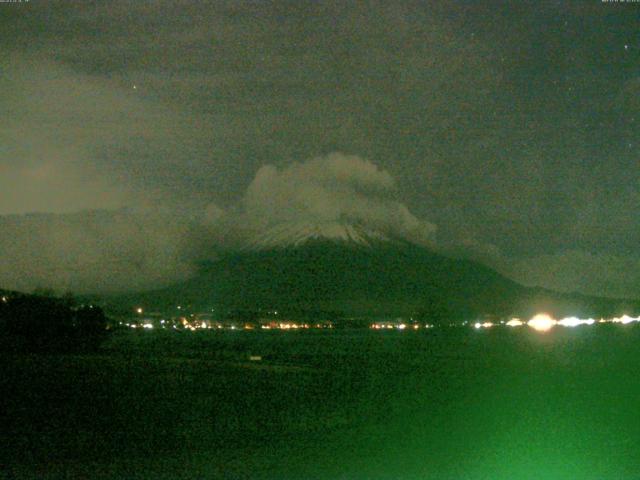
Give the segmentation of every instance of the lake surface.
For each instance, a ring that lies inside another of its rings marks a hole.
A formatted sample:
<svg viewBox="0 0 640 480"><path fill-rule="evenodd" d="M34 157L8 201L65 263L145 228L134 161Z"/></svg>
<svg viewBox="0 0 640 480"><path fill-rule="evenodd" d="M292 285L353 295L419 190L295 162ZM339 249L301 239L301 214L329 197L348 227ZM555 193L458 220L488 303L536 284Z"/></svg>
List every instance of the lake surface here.
<svg viewBox="0 0 640 480"><path fill-rule="evenodd" d="M371 479L640 479L640 325L595 325L538 333L526 327L479 330L452 328L411 331L182 332L127 332L115 334L98 355L15 355L3 357L2 410L2 465L5 478L80 478ZM260 361L249 361L249 356L261 356Z"/></svg>

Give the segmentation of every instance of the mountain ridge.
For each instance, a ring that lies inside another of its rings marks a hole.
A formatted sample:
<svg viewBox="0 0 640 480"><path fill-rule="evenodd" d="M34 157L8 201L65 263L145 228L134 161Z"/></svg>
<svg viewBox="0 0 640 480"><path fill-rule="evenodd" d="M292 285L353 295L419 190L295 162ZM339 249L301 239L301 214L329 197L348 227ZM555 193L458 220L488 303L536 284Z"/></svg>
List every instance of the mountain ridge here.
<svg viewBox="0 0 640 480"><path fill-rule="evenodd" d="M325 241L356 245L367 247L372 247L382 242L392 242L397 240L392 236L375 229L354 223L332 221L330 222L288 222L279 224L263 230L259 233L251 236L241 246L241 251L264 250L278 248L299 247L309 242Z"/></svg>
<svg viewBox="0 0 640 480"><path fill-rule="evenodd" d="M218 259L204 262L195 277L167 288L126 296L130 303L154 304L169 307L181 304L191 304L196 309L215 308L221 311L261 311L273 309L299 314L306 312L336 312L349 316L409 315L437 322L477 318L484 315L506 316L528 316L543 311L560 316L579 315L598 316L629 312L639 307L638 303L562 293L539 288L526 287L477 262L449 257L406 240L376 238L375 242L362 242L343 236L306 235L303 241L271 242L222 253Z"/></svg>

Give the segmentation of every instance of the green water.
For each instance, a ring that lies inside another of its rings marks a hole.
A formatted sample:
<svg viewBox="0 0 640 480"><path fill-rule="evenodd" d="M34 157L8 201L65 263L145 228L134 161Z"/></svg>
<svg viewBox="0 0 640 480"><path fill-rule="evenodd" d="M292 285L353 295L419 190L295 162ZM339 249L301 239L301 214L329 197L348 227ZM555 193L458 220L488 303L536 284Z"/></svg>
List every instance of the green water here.
<svg viewBox="0 0 640 480"><path fill-rule="evenodd" d="M114 337L101 354L92 356L11 356L4 359L3 392L3 444L2 463L9 478L168 478L353 479L640 479L640 350L640 327L617 325L556 329L543 335L524 328L483 330L451 329L411 332L199 332L175 335L158 332L127 333ZM248 362L249 355L262 355L261 362Z"/></svg>

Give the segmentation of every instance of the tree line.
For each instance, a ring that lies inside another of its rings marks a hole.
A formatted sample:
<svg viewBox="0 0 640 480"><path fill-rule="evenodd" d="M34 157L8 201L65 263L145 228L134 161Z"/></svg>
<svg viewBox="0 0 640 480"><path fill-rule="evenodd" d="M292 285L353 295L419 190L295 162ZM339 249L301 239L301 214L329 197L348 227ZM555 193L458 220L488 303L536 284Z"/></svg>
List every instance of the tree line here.
<svg viewBox="0 0 640 480"><path fill-rule="evenodd" d="M78 305L70 294L57 298L50 295L34 294L3 293L0 303L0 345L5 349L35 351L92 351L97 349L107 336L107 319L102 309L93 305Z"/></svg>

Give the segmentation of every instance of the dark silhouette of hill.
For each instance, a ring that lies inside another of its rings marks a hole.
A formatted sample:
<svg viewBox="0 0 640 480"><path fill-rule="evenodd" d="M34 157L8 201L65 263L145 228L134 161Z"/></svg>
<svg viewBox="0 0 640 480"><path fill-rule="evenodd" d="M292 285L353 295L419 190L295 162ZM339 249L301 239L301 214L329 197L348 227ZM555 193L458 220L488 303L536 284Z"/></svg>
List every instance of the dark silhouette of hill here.
<svg viewBox="0 0 640 480"><path fill-rule="evenodd" d="M77 306L69 296L58 298L48 296L24 294L16 292L0 291L0 347L11 350L46 351L84 351L97 349L107 335L107 320L101 308L94 306Z"/></svg>
<svg viewBox="0 0 640 480"><path fill-rule="evenodd" d="M533 314L541 310L557 315L575 315L604 316L637 310L638 303L574 294L565 294L539 288L527 288L474 261L451 258L407 242L382 242L369 246L318 239L299 245L225 253L216 260L203 264L198 275L187 281L162 290L118 297L117 303L144 303L166 308L180 304L192 304L196 309L213 306L230 311L249 311L277 309L287 312L337 312L349 316L384 315L412 315L437 321L475 318L480 315L521 316Z"/></svg>

